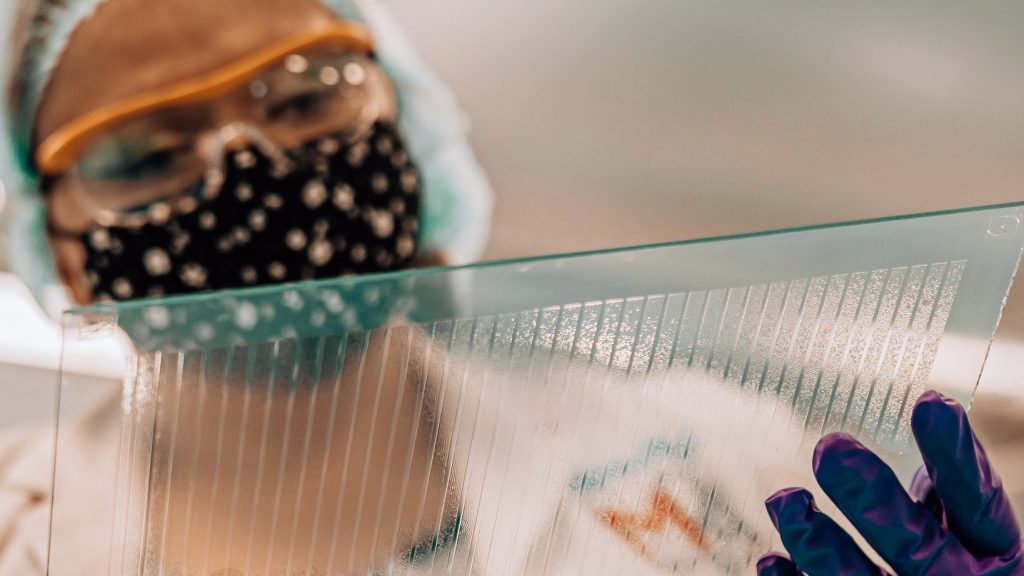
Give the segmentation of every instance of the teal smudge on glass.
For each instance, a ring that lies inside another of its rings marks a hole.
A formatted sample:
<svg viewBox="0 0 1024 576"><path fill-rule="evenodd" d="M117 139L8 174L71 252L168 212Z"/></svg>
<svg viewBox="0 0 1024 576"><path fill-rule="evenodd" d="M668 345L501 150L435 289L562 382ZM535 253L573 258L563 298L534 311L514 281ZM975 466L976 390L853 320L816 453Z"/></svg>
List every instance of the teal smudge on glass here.
<svg viewBox="0 0 1024 576"><path fill-rule="evenodd" d="M586 492L602 488L607 482L614 479L628 476L647 468L654 459L667 458L674 460L687 460L692 447L692 435L688 435L685 439L673 441L664 439L652 439L645 450L636 454L632 458L609 463L602 467L590 469L576 475L569 483L569 491L574 492Z"/></svg>

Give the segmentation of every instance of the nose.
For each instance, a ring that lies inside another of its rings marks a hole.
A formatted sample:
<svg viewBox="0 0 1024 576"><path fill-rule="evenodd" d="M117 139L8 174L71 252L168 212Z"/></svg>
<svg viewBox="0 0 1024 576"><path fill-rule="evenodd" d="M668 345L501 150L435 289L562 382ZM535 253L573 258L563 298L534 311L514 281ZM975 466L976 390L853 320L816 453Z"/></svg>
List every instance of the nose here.
<svg viewBox="0 0 1024 576"><path fill-rule="evenodd" d="M216 130L216 149L214 153L220 158L233 152L255 148L271 161L275 174L284 174L292 170L292 163L277 144L258 129L247 123L239 121L235 121L224 125Z"/></svg>
<svg viewBox="0 0 1024 576"><path fill-rule="evenodd" d="M255 130L251 127L242 122L232 122L220 128L218 134L219 139L224 150L228 152L232 152L242 150L248 148L257 143L258 137L254 137Z"/></svg>

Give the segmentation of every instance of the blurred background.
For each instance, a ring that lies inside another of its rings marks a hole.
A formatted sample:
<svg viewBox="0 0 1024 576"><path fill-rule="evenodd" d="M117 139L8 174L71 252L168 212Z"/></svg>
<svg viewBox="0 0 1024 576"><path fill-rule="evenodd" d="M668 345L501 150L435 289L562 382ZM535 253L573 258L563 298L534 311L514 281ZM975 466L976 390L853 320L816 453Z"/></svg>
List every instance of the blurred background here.
<svg viewBox="0 0 1024 576"><path fill-rule="evenodd" d="M476 148L500 195L490 255L500 257L571 251L1020 200L1024 177L1024 95L1024 3L937 2L771 3L676 0L595 1L391 0L401 21L424 55L454 89L472 119Z"/></svg>
<svg viewBox="0 0 1024 576"><path fill-rule="evenodd" d="M424 56L455 91L472 120L475 148L499 195L489 258L520 257L1024 200L1024 3L936 1L904 3L715 2L708 0L502 0L390 0L396 14ZM52 413L60 341L57 329L32 307L17 281L0 278L0 428ZM975 415L1018 498L1024 499L1024 392L1016 381L1024 356L1024 295L1013 295L975 405Z"/></svg>
<svg viewBox="0 0 1024 576"><path fill-rule="evenodd" d="M475 147L499 194L489 257L513 257L665 241L1024 200L1024 2L810 2L786 0L767 3L700 0L561 0L391 0L401 21L424 55L454 89L472 119ZM1011 297L979 387L972 415L1024 514L1024 288L1019 284Z"/></svg>

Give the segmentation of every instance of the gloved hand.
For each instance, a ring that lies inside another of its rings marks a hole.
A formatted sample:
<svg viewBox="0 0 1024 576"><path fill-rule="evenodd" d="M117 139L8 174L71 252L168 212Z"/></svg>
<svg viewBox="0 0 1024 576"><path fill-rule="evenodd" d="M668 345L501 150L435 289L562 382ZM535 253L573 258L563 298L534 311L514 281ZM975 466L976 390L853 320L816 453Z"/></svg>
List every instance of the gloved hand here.
<svg viewBox="0 0 1024 576"><path fill-rule="evenodd" d="M912 416L912 429L926 465L915 476L908 496L891 469L865 447L848 435L834 434L823 439L816 448L813 461L814 473L822 488L865 539L899 576L1015 576L1024 575L1021 532L1001 483L969 425L965 411L959 404L931 391L918 400ZM817 509L810 493L802 489L784 489L766 500L767 510L793 560L771 552L758 561L758 576L781 576L886 575L885 571L873 564L844 530Z"/></svg>

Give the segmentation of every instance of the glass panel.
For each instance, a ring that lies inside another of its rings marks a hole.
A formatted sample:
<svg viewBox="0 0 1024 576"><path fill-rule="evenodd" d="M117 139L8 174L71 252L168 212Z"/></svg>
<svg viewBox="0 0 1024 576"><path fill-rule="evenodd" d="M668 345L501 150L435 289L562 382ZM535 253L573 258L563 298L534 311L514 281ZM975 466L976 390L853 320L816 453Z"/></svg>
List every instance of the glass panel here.
<svg viewBox="0 0 1024 576"><path fill-rule="evenodd" d="M50 574L220 574L724 574L751 573L753 561L776 542L761 502L774 490L796 484L811 486L810 451L823 433L846 430L881 452L905 478L919 465L908 436L909 411L918 395L932 387L968 403L975 388L1022 249L1022 204L965 211L442 270L429 270L89 308L66 317L66 350L87 345L91 335L120 331L131 345L125 384L99 391L67 372L61 394L106 393L107 406L86 420L61 413ZM87 530L67 511L88 501Z"/></svg>

